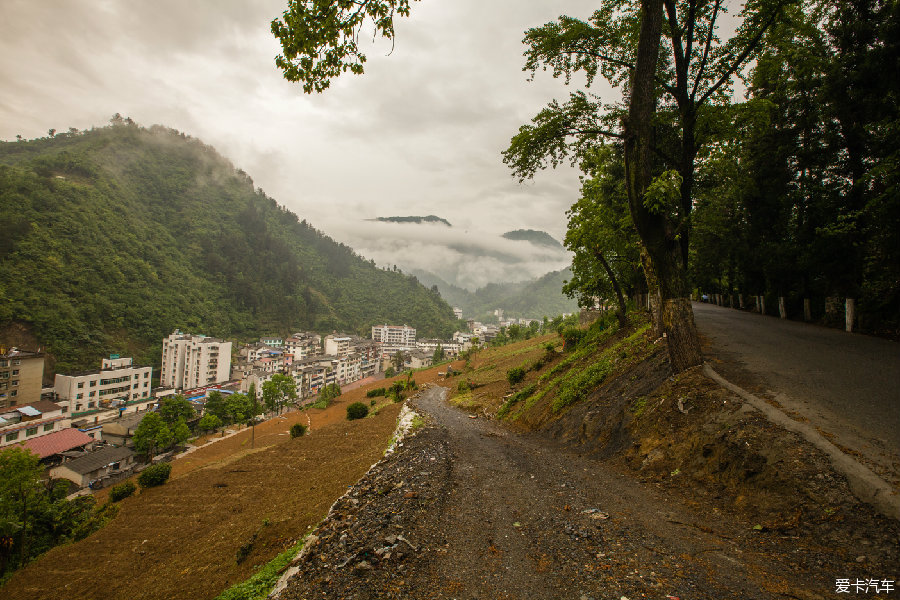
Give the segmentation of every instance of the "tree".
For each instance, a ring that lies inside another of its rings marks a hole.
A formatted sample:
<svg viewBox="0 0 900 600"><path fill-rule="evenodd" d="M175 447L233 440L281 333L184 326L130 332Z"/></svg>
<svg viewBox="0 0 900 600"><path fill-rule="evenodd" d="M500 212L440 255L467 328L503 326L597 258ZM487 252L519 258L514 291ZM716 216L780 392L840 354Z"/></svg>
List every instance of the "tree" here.
<svg viewBox="0 0 900 600"><path fill-rule="evenodd" d="M611 300L617 304L617 317L622 328L627 324L625 294L627 290L640 286L640 254L637 237L631 219L624 183L624 165L621 146L605 146L590 151L582 162L582 170L587 174L582 179L582 197L568 210L568 225L564 244L573 254L572 270L573 278L565 283L563 290L568 296L577 298L580 306L592 307L596 298Z"/></svg>
<svg viewBox="0 0 900 600"><path fill-rule="evenodd" d="M391 362L394 367L396 371L401 371L405 362L404 352L397 350L391 358Z"/></svg>
<svg viewBox="0 0 900 600"><path fill-rule="evenodd" d="M190 429L184 420L180 419L172 429L172 435L173 443L180 446L187 442L191 434Z"/></svg>
<svg viewBox="0 0 900 600"><path fill-rule="evenodd" d="M217 415L213 414L205 414L200 420L198 424L199 429L203 431L213 431L220 427L222 423L221 419Z"/></svg>
<svg viewBox="0 0 900 600"><path fill-rule="evenodd" d="M436 348L433 354L432 359L432 363L436 363L440 362L444 359L445 355L444 351L440 343Z"/></svg>
<svg viewBox="0 0 900 600"><path fill-rule="evenodd" d="M526 32L526 70L552 69L554 76L564 75L567 83L576 72L585 72L588 87L599 72L613 87L624 87L628 112L619 105L609 105L582 91L573 93L564 105L554 100L514 137L503 158L520 178L527 178L548 165L556 166L570 154L577 160L591 148L610 139L623 139L629 209L642 244L645 274L649 288L659 296L659 306L653 317L666 333L672 368L678 372L703 361L689 301L687 271L695 165L700 149L717 133L712 105L727 105L729 84L737 71L751 58L766 30L777 20L784 0L763 0L745 5L737 33L723 44L716 35L716 24L722 12L722 1L707 2L667 0L604 0L588 22L567 17ZM671 46L671 54L661 58L659 53L663 32ZM666 93L662 110L657 109L659 92ZM663 6L667 23L663 28Z"/></svg>
<svg viewBox="0 0 900 600"><path fill-rule="evenodd" d="M0 451L0 524L3 528L2 535L13 536L17 531L19 535L19 567L24 566L29 555L28 548L28 532L31 526L32 513L34 506L38 501L42 491L41 478L43 471L39 461L39 456L26 449L15 447L9 447Z"/></svg>
<svg viewBox="0 0 900 600"><path fill-rule="evenodd" d="M328 88L332 79L347 71L357 75L363 73L366 56L359 50L358 41L362 29L369 23L374 31L372 33L392 40L394 36L394 16L409 16L410 0L308 0L303 2L291 1L280 19L272 20L271 31L281 44L283 53L276 58L276 64L284 73L284 77L290 81L301 82L306 93L321 92Z"/></svg>
<svg viewBox="0 0 900 600"><path fill-rule="evenodd" d="M193 418L194 414L193 405L182 394L166 397L161 400L159 408L159 414L166 423L170 426L176 425L180 420L185 422Z"/></svg>
<svg viewBox="0 0 900 600"><path fill-rule="evenodd" d="M141 453L146 455L151 460L157 451L167 449L173 444L173 437L172 432L163 418L156 412L150 412L144 416L134 433L133 442L136 450Z"/></svg>
<svg viewBox="0 0 900 600"><path fill-rule="evenodd" d="M226 403L221 392L215 390L210 392L209 393L204 408L204 416L209 415L216 416L222 423L228 419Z"/></svg>
<svg viewBox="0 0 900 600"><path fill-rule="evenodd" d="M234 393L227 397L225 401L225 412L227 416L227 422L234 423L242 423L246 421L251 411L251 403L249 398L246 394L238 393Z"/></svg>
<svg viewBox="0 0 900 600"><path fill-rule="evenodd" d="M274 374L271 379L263 384L263 400L266 407L270 412L278 411L280 413L286 401L297 399L296 384L292 378L286 375L280 374Z"/></svg>

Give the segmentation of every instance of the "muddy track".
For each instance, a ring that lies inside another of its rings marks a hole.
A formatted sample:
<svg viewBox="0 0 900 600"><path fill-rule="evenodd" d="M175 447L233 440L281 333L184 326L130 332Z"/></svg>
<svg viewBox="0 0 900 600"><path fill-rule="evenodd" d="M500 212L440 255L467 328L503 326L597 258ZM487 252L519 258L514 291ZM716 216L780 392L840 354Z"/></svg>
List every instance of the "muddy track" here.
<svg viewBox="0 0 900 600"><path fill-rule="evenodd" d="M854 577L830 550L771 532L754 531L751 523L736 523L714 510L690 507L654 486L625 477L604 463L550 447L544 438L517 435L481 418L475 419L446 403L446 390L434 386L417 397L414 407L430 418L430 425L357 485L308 551L301 573L281 598L622 598L831 598L836 577Z"/></svg>

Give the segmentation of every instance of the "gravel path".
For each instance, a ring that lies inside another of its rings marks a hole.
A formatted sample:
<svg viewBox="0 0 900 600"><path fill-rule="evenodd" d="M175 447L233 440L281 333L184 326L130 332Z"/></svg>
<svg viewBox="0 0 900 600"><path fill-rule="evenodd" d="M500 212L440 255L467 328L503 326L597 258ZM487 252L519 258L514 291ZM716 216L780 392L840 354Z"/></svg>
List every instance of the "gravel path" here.
<svg viewBox="0 0 900 600"><path fill-rule="evenodd" d="M571 598L580 599L661 598L831 598L836 577L859 577L829 550L773 533L753 531L753 524L735 523L709 506L688 506L653 486L627 478L599 462L550 447L545 439L515 435L481 418L475 419L445 402L446 390L433 386L418 397L414 405L431 423L375 468L336 507L331 518L319 530L299 563L300 572L280 598Z"/></svg>

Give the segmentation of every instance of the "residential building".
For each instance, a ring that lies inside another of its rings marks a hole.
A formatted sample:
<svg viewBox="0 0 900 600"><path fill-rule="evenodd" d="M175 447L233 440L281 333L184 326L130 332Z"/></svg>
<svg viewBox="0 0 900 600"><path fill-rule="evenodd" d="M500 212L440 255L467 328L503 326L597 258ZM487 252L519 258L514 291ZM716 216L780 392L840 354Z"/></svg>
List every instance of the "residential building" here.
<svg viewBox="0 0 900 600"><path fill-rule="evenodd" d="M89 415L108 409L117 409L121 412L130 407L134 410L142 410L137 405L144 405L153 400L151 390L152 366L134 366L131 358L124 358L112 354L109 359L103 359L99 370L87 371L70 375L56 374L54 388L55 400L64 406L64 411L74 418Z"/></svg>
<svg viewBox="0 0 900 600"><path fill-rule="evenodd" d="M44 365L44 355L40 352L31 352L12 347L8 351L4 348L0 348L0 411L7 408L35 403L41 399L41 393Z"/></svg>
<svg viewBox="0 0 900 600"><path fill-rule="evenodd" d="M115 446L131 446L131 441L140 423L150 411L143 411L124 415L116 419L104 422L101 427L102 431L102 439Z"/></svg>
<svg viewBox="0 0 900 600"><path fill-rule="evenodd" d="M7 409L0 413L0 448L26 441L53 433L70 427L71 420L69 416L64 414L61 406L45 399L29 405L21 406Z"/></svg>
<svg viewBox="0 0 900 600"><path fill-rule="evenodd" d="M232 343L202 335L184 334L176 329L168 338L163 339L161 377L160 385L181 389L199 388L206 385L228 381L230 375Z"/></svg>
<svg viewBox="0 0 900 600"><path fill-rule="evenodd" d="M294 360L300 360L319 355L322 353L321 342L321 335L309 332L304 333L296 333L285 340L283 348L286 354L292 356Z"/></svg>
<svg viewBox="0 0 900 600"><path fill-rule="evenodd" d="M324 346L325 354L328 355L341 357L349 355L351 351L351 337L347 336L329 335L324 338Z"/></svg>
<svg viewBox="0 0 900 600"><path fill-rule="evenodd" d="M70 427L51 432L45 435L33 437L20 444L21 446L38 455L44 464L61 462L63 453L88 449L96 442L94 438L74 428Z"/></svg>
<svg viewBox="0 0 900 600"><path fill-rule="evenodd" d="M372 327L372 340L380 345L383 357L386 357L398 351L403 351L415 349L416 335L416 329L408 326L381 325Z"/></svg>
<svg viewBox="0 0 900 600"><path fill-rule="evenodd" d="M463 313L462 309L457 307L453 307L452 309L455 316L457 320L461 320L463 317Z"/></svg>
<svg viewBox="0 0 900 600"><path fill-rule="evenodd" d="M273 348L282 348L284 344L284 340L279 337L270 336L266 337L260 337L260 343L266 346Z"/></svg>
<svg viewBox="0 0 900 600"><path fill-rule="evenodd" d="M81 488L89 487L96 488L104 487L130 476L134 469L134 451L123 447L107 446L101 449L67 461L50 470L50 477L68 479Z"/></svg>
<svg viewBox="0 0 900 600"><path fill-rule="evenodd" d="M417 369L432 366L432 354L427 353L419 350L413 350L406 355L404 367L410 369Z"/></svg>
<svg viewBox="0 0 900 600"><path fill-rule="evenodd" d="M458 356L461 348L460 342L453 340L447 340L427 339L425 340L417 340L416 345L417 349L423 352L426 352L433 356L435 350L439 347L443 350L445 357L452 358Z"/></svg>

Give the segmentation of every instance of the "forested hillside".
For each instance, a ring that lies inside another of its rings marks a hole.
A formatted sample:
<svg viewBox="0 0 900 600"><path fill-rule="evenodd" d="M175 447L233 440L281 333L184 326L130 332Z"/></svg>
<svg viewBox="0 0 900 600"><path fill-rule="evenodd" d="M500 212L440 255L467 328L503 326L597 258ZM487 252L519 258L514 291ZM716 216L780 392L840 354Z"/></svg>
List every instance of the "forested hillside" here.
<svg viewBox="0 0 900 600"><path fill-rule="evenodd" d="M534 280L522 282L491 283L473 292L446 282L433 274L422 271L414 271L414 275L425 285L429 287L436 286L443 298L453 305L462 309L464 318L473 318L477 320L489 320L493 310L500 308L504 310L505 316L534 318L551 317L561 314L574 312L578 310L577 302L566 297L561 291L565 281L573 276L571 270L567 268L562 270L552 272Z"/></svg>
<svg viewBox="0 0 900 600"><path fill-rule="evenodd" d="M124 352L144 363L157 364L162 338L177 327L187 331L241 339L267 333L288 333L299 329L365 331L378 322L409 323L425 335L449 335L456 325L450 307L435 293L424 288L412 277L380 269L320 232L254 187L252 179L208 146L181 133L157 125L147 129L116 118L110 127L29 141L0 142L0 331L12 323L25 325L56 359L59 371L95 366L102 354Z"/></svg>

